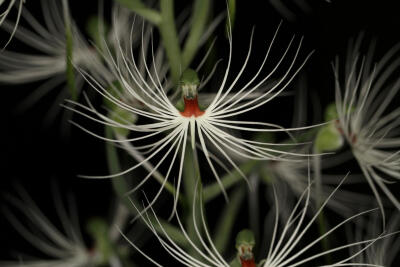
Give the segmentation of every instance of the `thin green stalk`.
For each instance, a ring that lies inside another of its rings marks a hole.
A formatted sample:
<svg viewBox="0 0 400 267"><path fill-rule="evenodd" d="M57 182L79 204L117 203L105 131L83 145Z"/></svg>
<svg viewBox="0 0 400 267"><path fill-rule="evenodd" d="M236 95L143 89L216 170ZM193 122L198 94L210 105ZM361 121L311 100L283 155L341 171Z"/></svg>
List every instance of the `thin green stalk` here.
<svg viewBox="0 0 400 267"><path fill-rule="evenodd" d="M145 6L141 1L142 0L116 0L118 3L127 8L133 11L155 25L159 25L161 21L161 15L156 11L152 9Z"/></svg>
<svg viewBox="0 0 400 267"><path fill-rule="evenodd" d="M63 0L62 5L63 3L63 11L65 27L66 47L66 67L67 85L69 89L72 101L73 100L77 100L78 96L77 89L76 91L75 76L75 72L74 67L72 62L73 60L73 39L71 27L71 22L69 14L69 10L67 1Z"/></svg>
<svg viewBox="0 0 400 267"><path fill-rule="evenodd" d="M240 204L243 200L246 192L246 188L242 186L238 186L232 194L229 202L221 215L217 224L216 230L213 238L215 246L219 252L223 253L226 251L228 244L232 231L233 226L239 212Z"/></svg>
<svg viewBox="0 0 400 267"><path fill-rule="evenodd" d="M184 166L183 178L184 182L186 206L185 213L185 220L186 224L187 232L189 236L195 244L200 244L200 240L199 242L194 224L195 222L198 227L201 225L200 210L202 203L199 203L199 205L192 205L196 200L194 196L196 185L199 190L197 190L198 195L202 191L201 186L201 177L199 164L196 149L192 147L189 143L186 148ZM198 255L195 249L191 246L187 247L191 255ZM196 223L193 219L193 208L195 208L196 218Z"/></svg>
<svg viewBox="0 0 400 267"><path fill-rule="evenodd" d="M316 194L315 203L318 210L321 206L322 202L321 198L322 194L322 190L321 167L321 157L319 156L314 156L313 159L314 178L315 184ZM322 235L326 233L327 229L327 222L323 212L322 210L318 216L318 218L317 222L320 235ZM329 237L325 237L325 238L321 240L321 244L324 251L328 251L330 247ZM326 254L325 256L326 262L327 264L331 264L333 262L330 254ZM314 145L313 153L315 154L322 153Z"/></svg>
<svg viewBox="0 0 400 267"><path fill-rule="evenodd" d="M188 37L185 43L184 48L182 54L182 65L183 70L187 68L190 64L194 57L197 51L199 46L198 44L200 39L203 34L209 12L210 6L210 0L196 0L193 7L191 25L191 29Z"/></svg>
<svg viewBox="0 0 400 267"><path fill-rule="evenodd" d="M174 14L174 0L160 0L161 17L161 21L158 26L166 52L170 67L170 73L173 83L176 84L179 80L182 69L181 52L175 23Z"/></svg>
<svg viewBox="0 0 400 267"><path fill-rule="evenodd" d="M227 189L234 185L238 182L243 180L243 178L238 171L232 171L232 172L222 177L221 180L222 184L225 189ZM206 187L205 187L203 191L204 197L204 202L206 203L221 194L221 189L220 185L216 182ZM245 175L246 175L252 171L256 167L259 162L254 160L250 160L239 166L239 167Z"/></svg>

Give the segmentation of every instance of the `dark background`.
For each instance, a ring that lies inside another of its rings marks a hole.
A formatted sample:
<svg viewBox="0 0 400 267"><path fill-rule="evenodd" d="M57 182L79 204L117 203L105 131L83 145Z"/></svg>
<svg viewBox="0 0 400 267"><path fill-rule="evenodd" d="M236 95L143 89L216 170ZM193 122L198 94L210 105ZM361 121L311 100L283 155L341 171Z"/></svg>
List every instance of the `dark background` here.
<svg viewBox="0 0 400 267"><path fill-rule="evenodd" d="M40 83L12 86L1 85L2 100L1 104L2 128L1 149L3 157L1 166L0 195L14 194L16 184L23 186L37 203L51 218L55 218L52 205L51 181L56 181L62 192L73 192L77 200L82 217L86 218L96 215L106 215L110 208L110 196L112 192L109 181L94 181L77 178L76 174L107 174L107 170L103 142L96 139L62 121L61 115L52 124L44 124L43 119L52 103L55 94L48 95L35 106L22 113L16 112L16 107L21 100ZM310 11L306 12L299 9L290 1L284 1L296 15L296 19L288 21L284 17L282 27L277 44L284 46L293 34L305 37L305 43L302 53L303 58L312 50L316 51L304 70L308 83L309 94L319 97L322 107L334 100L334 90L333 77L330 63L337 54L343 54L350 38L355 38L361 31L365 32L365 43L373 39L377 39L377 56L381 55L400 40L400 19L398 11L397 1L333 0L329 3L325 1L309 1ZM273 9L267 1L244 1L238 0L237 17L234 28L235 69L239 69L246 53L251 29L255 24L254 54L264 51L281 19L280 14ZM19 250L29 251L12 227L0 215L0 239L7 249L1 251L1 259L8 257L10 251ZM268 113L257 114L266 121L278 122L285 126L290 126L294 99L286 98L281 102L277 100ZM97 1L90 0L80 1L71 0L70 6L73 17L83 29L88 14L95 14L97 10ZM37 16L41 16L38 0L27 0L25 7ZM218 55L225 56L227 47L221 40L223 36L219 36ZM13 40L7 49L24 49L17 40ZM215 8L215 14L224 10L224 1L218 1ZM186 1L177 1L177 10L186 6ZM7 205L5 201L0 196L0 205ZM1 40L8 38L7 34L1 33ZM107 11L110 7L110 1L105 1ZM248 74L254 73L256 69L250 68ZM278 113L272 109L279 106ZM313 121L311 113L309 123ZM10 19L16 14L11 14Z"/></svg>

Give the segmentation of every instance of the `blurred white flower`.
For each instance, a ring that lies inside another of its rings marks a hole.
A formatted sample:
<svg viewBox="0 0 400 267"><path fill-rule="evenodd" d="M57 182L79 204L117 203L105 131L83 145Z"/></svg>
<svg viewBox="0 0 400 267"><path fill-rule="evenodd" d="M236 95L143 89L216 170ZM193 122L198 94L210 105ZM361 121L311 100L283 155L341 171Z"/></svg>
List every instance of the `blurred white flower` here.
<svg viewBox="0 0 400 267"><path fill-rule="evenodd" d="M393 233L393 235L378 241L369 247L362 253L352 260L355 262L364 262L371 265L384 266L396 266L396 260L400 254L400 239L399 235L400 225L400 214L394 214L388 221L386 228L388 233ZM369 238L377 235L377 229L382 229L381 220L375 215L367 220L364 218L354 229L350 228L347 236L352 238L353 240L365 237ZM357 250L364 247L360 245L359 247L350 247L350 254L354 253Z"/></svg>
<svg viewBox="0 0 400 267"><path fill-rule="evenodd" d="M360 45L362 38L359 38L348 53L344 70L340 69L338 59L334 66L336 82L336 100L337 120L335 124L339 132L344 136L354 155L383 212L383 205L378 188L382 191L400 211L400 202L387 186L396 180L400 180L400 108L398 104L400 84L397 71L400 64L399 58L394 56L400 49L399 45L392 48L382 57L378 63L373 64L373 55L372 51L364 57L359 54ZM343 79L340 73L343 72Z"/></svg>
<svg viewBox="0 0 400 267"><path fill-rule="evenodd" d="M60 2L51 0L42 0L41 3L45 25L43 27L26 9L22 11L22 18L30 25L31 30L23 27L20 25L15 33L15 39L17 39L30 48L38 52L37 54L5 50L0 53L0 82L4 84L24 84L39 81L46 81L38 88L34 88L32 93L27 97L22 107L26 107L31 105L39 100L50 91L65 83L67 79L66 71L67 67L67 60L71 60L74 65L89 71L94 75L98 73L105 75L104 69L95 49L88 43L83 35L70 17L68 7L61 7ZM71 27L73 47L72 59L67 59L66 20L71 21ZM53 106L57 109L60 102L68 97L69 93L65 85L65 89L60 92L58 98ZM76 90L79 94L85 80L78 73L75 77ZM7 31L12 31L17 25L6 20L2 25Z"/></svg>
<svg viewBox="0 0 400 267"><path fill-rule="evenodd" d="M308 170L309 166L307 161L298 162L284 161L271 161L263 167L267 175L267 182L272 184L278 192L288 192L283 197L287 199L284 203L288 205L296 199L301 196L304 191L308 186ZM343 182L348 186L335 193L335 197L328 202L327 207L334 211L338 214L345 217L350 216L352 213L369 208L375 205L375 199L367 194L352 191L352 188L365 181L361 175L351 175ZM321 178L321 192L319 197L315 191L311 196L313 203L317 203L321 199L326 199L341 181L337 175L331 175L323 174ZM339 156L333 155L325 158L322 162L322 168L339 168L341 161L345 156L342 152ZM306 148L303 152L306 153Z"/></svg>
<svg viewBox="0 0 400 267"><path fill-rule="evenodd" d="M19 189L19 197L10 196L9 200L13 207L13 211L7 207L4 213L5 216L22 237L45 256L41 258L27 257L23 257L19 256L19 259L14 261L0 261L0 266L9 267L19 267L23 266L30 267L82 267L93 266L100 256L86 247L81 233L76 209L72 208L67 212L58 195L55 201L55 208L63 229L60 229L46 217L24 190Z"/></svg>

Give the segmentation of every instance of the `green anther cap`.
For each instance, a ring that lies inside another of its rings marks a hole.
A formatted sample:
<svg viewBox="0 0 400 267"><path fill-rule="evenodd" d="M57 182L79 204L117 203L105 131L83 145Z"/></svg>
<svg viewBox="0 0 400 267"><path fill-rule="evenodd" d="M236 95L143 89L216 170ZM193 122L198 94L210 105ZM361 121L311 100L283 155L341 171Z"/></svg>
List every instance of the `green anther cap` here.
<svg viewBox="0 0 400 267"><path fill-rule="evenodd" d="M236 248L238 248L241 246L252 247L250 248L254 247L255 243L255 239L254 235L252 231L248 229L244 229L237 234L236 241Z"/></svg>
<svg viewBox="0 0 400 267"><path fill-rule="evenodd" d="M183 96L187 99L194 99L197 95L197 89L200 83L200 81L196 72L192 69L187 69L182 73L181 78L179 84L182 89L183 92Z"/></svg>
<svg viewBox="0 0 400 267"><path fill-rule="evenodd" d="M243 260L250 260L254 259L254 256L252 250L255 244L255 238L253 232L247 229L246 229L239 232L236 238L236 248L238 252L238 257Z"/></svg>

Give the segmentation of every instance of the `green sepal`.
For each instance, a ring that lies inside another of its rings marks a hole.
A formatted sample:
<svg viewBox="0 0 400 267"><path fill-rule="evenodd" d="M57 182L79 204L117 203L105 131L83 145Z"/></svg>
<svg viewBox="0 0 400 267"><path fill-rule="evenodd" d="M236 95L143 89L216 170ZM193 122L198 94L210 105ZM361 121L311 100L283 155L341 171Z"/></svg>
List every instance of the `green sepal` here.
<svg viewBox="0 0 400 267"><path fill-rule="evenodd" d="M175 107L176 107L178 111L183 112L184 110L185 105L184 102L183 98L181 98L176 102Z"/></svg>
<svg viewBox="0 0 400 267"><path fill-rule="evenodd" d="M236 257L229 263L229 266L232 267L242 267L242 264L241 264L239 259Z"/></svg>
<svg viewBox="0 0 400 267"><path fill-rule="evenodd" d="M238 246L244 246L242 245L253 247L255 244L255 239L254 235L252 231L248 229L244 229L237 234L236 239L236 248L240 247Z"/></svg>
<svg viewBox="0 0 400 267"><path fill-rule="evenodd" d="M335 103L331 103L326 107L324 117L325 121L329 121L334 120L338 118L338 114L337 112L336 105Z"/></svg>
<svg viewBox="0 0 400 267"><path fill-rule="evenodd" d="M183 85L194 85L198 86L200 83L200 81L197 73L195 70L188 68L182 74L180 78L179 84L182 86Z"/></svg>
<svg viewBox="0 0 400 267"><path fill-rule="evenodd" d="M94 240L96 250L98 250L102 256L100 260L99 264L103 264L107 263L112 255L114 255L114 249L108 234L109 232L109 226L105 220L96 216L95 218L90 219L86 227L88 232Z"/></svg>
<svg viewBox="0 0 400 267"><path fill-rule="evenodd" d="M335 126L334 123L329 123L329 124L323 127L318 131L315 142L315 147L317 152L324 152L335 151L341 148L344 142L343 136Z"/></svg>

